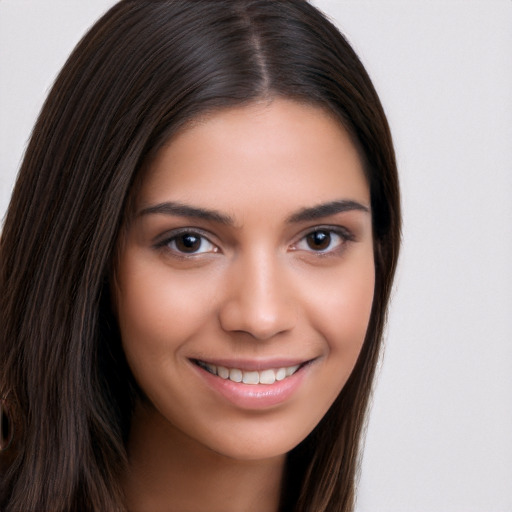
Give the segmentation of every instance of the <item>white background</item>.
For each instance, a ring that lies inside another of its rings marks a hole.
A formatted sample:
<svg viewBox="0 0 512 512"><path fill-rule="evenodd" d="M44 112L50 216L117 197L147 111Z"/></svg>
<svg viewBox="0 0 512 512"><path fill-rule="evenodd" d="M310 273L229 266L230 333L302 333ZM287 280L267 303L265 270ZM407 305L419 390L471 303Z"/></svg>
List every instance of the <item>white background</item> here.
<svg viewBox="0 0 512 512"><path fill-rule="evenodd" d="M404 242L386 341L386 347L370 418L359 493L358 512L512 512L512 0L351 0L316 0L316 4L334 19L361 56L380 94L394 134L403 190ZM21 156L39 108L59 68L84 31L114 1L108 0L0 0L0 217L4 215Z"/></svg>

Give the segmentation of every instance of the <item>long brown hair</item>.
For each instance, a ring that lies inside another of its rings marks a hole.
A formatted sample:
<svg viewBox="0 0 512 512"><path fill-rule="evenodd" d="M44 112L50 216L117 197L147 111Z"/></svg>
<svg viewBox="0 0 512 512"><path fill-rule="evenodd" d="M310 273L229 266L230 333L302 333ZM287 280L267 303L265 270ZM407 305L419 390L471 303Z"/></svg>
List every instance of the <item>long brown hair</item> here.
<svg viewBox="0 0 512 512"><path fill-rule="evenodd" d="M214 110L280 96L321 106L334 114L351 135L360 152L370 186L374 233L376 280L373 308L364 346L350 379L318 427L289 454L280 509L299 512L352 511L360 440L377 360L400 240L400 209L397 174L392 140L384 112L365 69L343 36L319 11L303 0L123 0L106 13L82 39L59 75L39 117L24 158L6 218L0 248L0 393L10 418L3 426L15 435L12 444L0 456L0 509L9 512L124 511L119 477L127 461L125 447L136 388L122 352L118 330L110 308L109 283L115 248L131 194L143 164L172 134L198 116Z"/></svg>

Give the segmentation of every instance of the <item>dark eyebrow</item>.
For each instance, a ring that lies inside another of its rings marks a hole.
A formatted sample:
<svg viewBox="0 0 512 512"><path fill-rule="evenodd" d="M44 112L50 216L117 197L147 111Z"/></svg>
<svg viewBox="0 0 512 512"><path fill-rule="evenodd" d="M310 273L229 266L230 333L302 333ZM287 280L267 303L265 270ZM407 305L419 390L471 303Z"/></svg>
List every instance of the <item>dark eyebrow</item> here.
<svg viewBox="0 0 512 512"><path fill-rule="evenodd" d="M153 214L158 214L201 219L231 226L235 225L234 220L229 216L214 210L191 206L175 202L166 202L147 207L138 212L137 217ZM369 208L360 203L350 200L338 200L302 209L290 216L287 220L288 223L296 223L320 219L335 214L356 210L365 212L369 212Z"/></svg>
<svg viewBox="0 0 512 512"><path fill-rule="evenodd" d="M337 200L334 201L302 209L290 216L287 221L289 223L295 223L316 220L336 214L355 210L370 213L370 208L358 202L350 200Z"/></svg>
<svg viewBox="0 0 512 512"><path fill-rule="evenodd" d="M147 207L138 212L137 216L143 216L153 214L159 214L201 219L231 226L234 226L234 220L229 216L213 210L185 205L181 203L171 202L165 202L159 204Z"/></svg>

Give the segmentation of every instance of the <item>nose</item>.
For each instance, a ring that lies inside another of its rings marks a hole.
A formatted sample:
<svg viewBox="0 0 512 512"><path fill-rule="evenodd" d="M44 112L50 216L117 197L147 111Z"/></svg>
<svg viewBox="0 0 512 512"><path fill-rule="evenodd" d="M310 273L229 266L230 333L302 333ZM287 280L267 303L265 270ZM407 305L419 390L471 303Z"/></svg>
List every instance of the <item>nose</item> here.
<svg viewBox="0 0 512 512"><path fill-rule="evenodd" d="M290 331L295 326L297 319L297 309L293 296L292 284L286 274L286 270L280 266L276 257L265 255L260 252L239 260L230 273L225 298L220 309L219 316L220 323L223 330L230 332L242 332L250 335L257 340L267 340L278 334Z"/></svg>

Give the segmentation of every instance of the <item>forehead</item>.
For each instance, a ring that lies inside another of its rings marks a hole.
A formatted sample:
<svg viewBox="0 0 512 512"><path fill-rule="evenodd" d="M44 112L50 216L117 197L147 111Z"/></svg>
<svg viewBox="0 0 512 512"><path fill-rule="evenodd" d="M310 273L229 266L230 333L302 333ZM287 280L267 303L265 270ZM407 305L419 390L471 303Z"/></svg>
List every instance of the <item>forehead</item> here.
<svg viewBox="0 0 512 512"><path fill-rule="evenodd" d="M219 208L223 206L232 211L247 209L249 205L262 208L277 203L294 208L299 204L313 204L336 199L350 199L369 204L369 189L358 152L343 126L322 108L282 99L276 99L271 102L254 104L222 110L196 122L183 130L162 147L147 167L137 199L138 208L164 201L200 202L202 206Z"/></svg>

